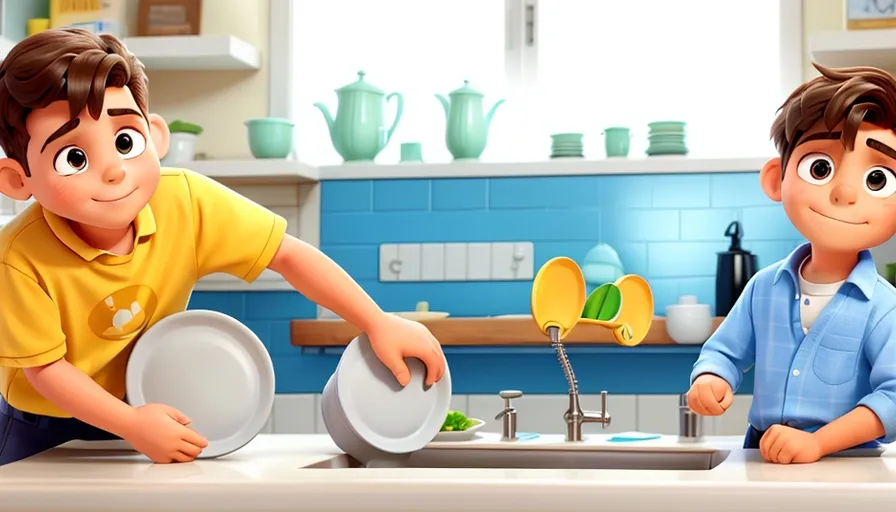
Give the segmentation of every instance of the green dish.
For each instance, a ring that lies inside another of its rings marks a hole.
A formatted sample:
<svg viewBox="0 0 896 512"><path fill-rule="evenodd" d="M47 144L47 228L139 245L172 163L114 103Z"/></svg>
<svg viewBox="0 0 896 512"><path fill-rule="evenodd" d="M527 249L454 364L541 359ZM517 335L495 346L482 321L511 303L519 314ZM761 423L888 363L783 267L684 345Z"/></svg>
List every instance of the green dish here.
<svg viewBox="0 0 896 512"><path fill-rule="evenodd" d="M647 125L650 129L682 129L686 126L686 122L678 121L659 121L655 122L652 122Z"/></svg>

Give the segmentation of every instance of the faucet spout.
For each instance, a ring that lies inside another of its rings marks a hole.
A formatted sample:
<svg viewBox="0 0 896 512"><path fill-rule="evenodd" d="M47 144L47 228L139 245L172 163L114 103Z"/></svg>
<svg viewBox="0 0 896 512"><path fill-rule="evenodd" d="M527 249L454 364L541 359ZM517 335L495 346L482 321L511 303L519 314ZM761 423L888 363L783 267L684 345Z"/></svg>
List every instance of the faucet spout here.
<svg viewBox="0 0 896 512"><path fill-rule="evenodd" d="M607 404L608 400L608 395L606 391L601 391L601 411L586 411L581 408L578 393L569 393L569 408L564 415L564 419L567 425L567 433L566 440L572 442L583 441L582 425L586 423L600 423L605 429L609 426L611 421L611 417L609 413Z"/></svg>

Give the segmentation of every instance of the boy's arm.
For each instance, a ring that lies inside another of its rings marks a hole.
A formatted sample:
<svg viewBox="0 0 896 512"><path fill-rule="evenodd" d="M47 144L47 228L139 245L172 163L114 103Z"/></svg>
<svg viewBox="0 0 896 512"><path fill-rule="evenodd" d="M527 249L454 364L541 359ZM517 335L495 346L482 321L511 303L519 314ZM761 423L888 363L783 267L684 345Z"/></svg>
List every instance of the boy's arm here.
<svg viewBox="0 0 896 512"><path fill-rule="evenodd" d="M0 366L22 369L26 377L38 392L58 408L85 422L118 435L122 433L132 408L104 390L85 374L70 364L64 357L66 353L66 341L56 305L34 279L7 263L0 263L0 288L3 292L3 310L0 316Z"/></svg>
<svg viewBox="0 0 896 512"><path fill-rule="evenodd" d="M896 441L896 339L896 309L889 311L870 332L864 343L864 354L871 366L870 383L873 391L861 399L856 408L820 429L815 433L824 455L838 452L877 439L887 443Z"/></svg>
<svg viewBox="0 0 896 512"><path fill-rule="evenodd" d="M756 275L749 282L731 310L719 327L705 343L691 373L690 380L691 385L702 374L713 374L725 380L731 387L732 391L736 392L742 382L743 374L753 366L755 359L755 337L752 318L752 306Z"/></svg>
<svg viewBox="0 0 896 512"><path fill-rule="evenodd" d="M78 419L93 426L121 437L125 438L132 423L134 410L131 406L109 393L83 372L63 358L49 364L38 367L25 368L24 373L36 391L57 407Z"/></svg>
<svg viewBox="0 0 896 512"><path fill-rule="evenodd" d="M360 286L339 266L319 250L287 234L269 267L279 273L298 291L310 300L338 314L345 320L366 332L370 331L373 324L383 315L382 311Z"/></svg>

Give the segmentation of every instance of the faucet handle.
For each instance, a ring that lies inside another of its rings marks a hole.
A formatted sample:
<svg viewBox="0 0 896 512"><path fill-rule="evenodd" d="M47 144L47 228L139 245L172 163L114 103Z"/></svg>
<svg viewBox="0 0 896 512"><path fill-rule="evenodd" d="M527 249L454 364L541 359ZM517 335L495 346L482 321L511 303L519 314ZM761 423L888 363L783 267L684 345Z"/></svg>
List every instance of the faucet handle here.
<svg viewBox="0 0 896 512"><path fill-rule="evenodd" d="M499 392L499 397L504 400L504 409L494 418L497 420L511 413L516 413L512 406L511 400L522 397L523 393L518 390L503 390Z"/></svg>

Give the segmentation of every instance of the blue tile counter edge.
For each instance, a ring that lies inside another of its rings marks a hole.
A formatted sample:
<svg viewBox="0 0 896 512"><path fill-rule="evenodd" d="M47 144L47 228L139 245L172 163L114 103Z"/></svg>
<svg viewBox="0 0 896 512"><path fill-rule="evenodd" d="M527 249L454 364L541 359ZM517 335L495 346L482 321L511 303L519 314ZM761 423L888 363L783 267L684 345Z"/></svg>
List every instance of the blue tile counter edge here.
<svg viewBox="0 0 896 512"><path fill-rule="evenodd" d="M316 317L316 306L298 293L283 291L260 291L256 292L193 292L189 309L209 309L221 312L240 320L257 334L271 355L275 369L277 393L320 393L335 369L342 351L337 348L323 350L305 349L291 345L289 325L292 319L311 319ZM650 346L629 348L614 346L571 346L568 350L583 394L595 394L603 390L617 394L677 394L687 390L690 370L699 352L699 346ZM502 389L517 388L529 394L565 394L567 390L565 379L554 354L548 347L446 347L446 355L451 372L453 392L459 394L494 394ZM753 376L751 371L745 378L739 393L752 394Z"/></svg>

